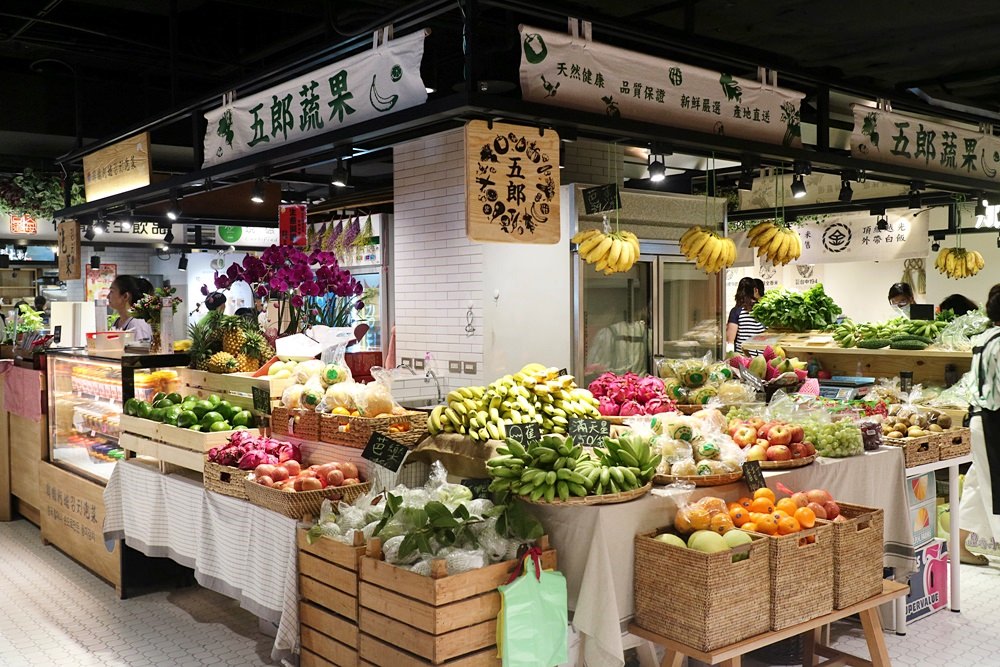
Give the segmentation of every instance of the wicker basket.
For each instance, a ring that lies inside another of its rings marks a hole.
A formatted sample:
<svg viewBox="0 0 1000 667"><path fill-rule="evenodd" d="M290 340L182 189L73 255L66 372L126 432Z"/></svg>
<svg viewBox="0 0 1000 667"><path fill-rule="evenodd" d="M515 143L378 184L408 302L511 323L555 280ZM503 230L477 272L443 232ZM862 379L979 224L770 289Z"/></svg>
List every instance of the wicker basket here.
<svg viewBox="0 0 1000 667"><path fill-rule="evenodd" d="M204 464L203 475L205 489L220 494L247 500L245 488L245 480L252 471L244 470L234 467L217 464L206 460Z"/></svg>
<svg viewBox="0 0 1000 667"><path fill-rule="evenodd" d="M616 504L630 501L642 497L652 489L652 482L643 486L632 490L618 493L579 497L572 497L565 501L558 498L552 501L541 500L533 501L528 497L520 496L519 499L527 503L556 507Z"/></svg>
<svg viewBox="0 0 1000 667"><path fill-rule="evenodd" d="M676 476L660 474L654 475L653 482L659 485L665 485L680 481L691 482L697 487L720 486L732 483L740 480L743 476L742 470L736 472L725 474L702 476Z"/></svg>
<svg viewBox="0 0 1000 667"><path fill-rule="evenodd" d="M818 525L814 528L783 536L767 536L770 556L770 616L771 630L780 630L829 613L833 610L833 535L831 525Z"/></svg>
<svg viewBox="0 0 1000 667"><path fill-rule="evenodd" d="M905 467L910 468L939 461L939 449L938 438L936 434L912 438L894 439L884 438L883 443L888 446L901 447L904 451Z"/></svg>
<svg viewBox="0 0 1000 667"><path fill-rule="evenodd" d="M939 446L939 460L945 460L967 455L971 453L971 430L966 427L953 429L943 432L935 436Z"/></svg>
<svg viewBox="0 0 1000 667"><path fill-rule="evenodd" d="M296 519L301 519L305 516L319 516L323 500L342 501L352 503L370 490L370 482L364 482L344 487L328 487L324 489L291 493L264 486L248 479L245 482L246 497L251 503Z"/></svg>
<svg viewBox="0 0 1000 667"><path fill-rule="evenodd" d="M300 439L315 441L319 440L320 422L320 414L312 411L300 410L291 410L282 407L273 409L270 417L272 434L292 436Z"/></svg>
<svg viewBox="0 0 1000 667"><path fill-rule="evenodd" d="M806 457L781 461L760 461L760 467L765 470L784 469L789 469L802 467L813 463L817 455L815 454Z"/></svg>
<svg viewBox="0 0 1000 667"><path fill-rule="evenodd" d="M337 415L322 415L319 424L319 439L323 442L360 449L365 448L373 432L383 433L401 444L413 447L427 434L427 414L419 411L412 411L399 415L373 418Z"/></svg>
<svg viewBox="0 0 1000 667"><path fill-rule="evenodd" d="M655 533L636 535L634 558L635 623L644 629L703 651L711 651L768 631L770 620L768 610L770 602L769 545L763 536L755 535L752 544L737 548L736 552L747 551L749 558L733 563L733 550L710 554L666 544L653 539Z"/></svg>
<svg viewBox="0 0 1000 667"><path fill-rule="evenodd" d="M834 609L843 609L879 594L882 590L884 545L883 540L884 514L882 509L839 502L840 514L848 520L841 522L829 522L833 535Z"/></svg>

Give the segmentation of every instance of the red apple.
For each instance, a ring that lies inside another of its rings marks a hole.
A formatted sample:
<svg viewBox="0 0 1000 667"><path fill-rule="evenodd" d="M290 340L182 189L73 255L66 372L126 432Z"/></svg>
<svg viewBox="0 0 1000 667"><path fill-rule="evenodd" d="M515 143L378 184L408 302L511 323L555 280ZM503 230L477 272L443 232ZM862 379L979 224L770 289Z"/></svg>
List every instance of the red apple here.
<svg viewBox="0 0 1000 667"><path fill-rule="evenodd" d="M761 426L757 430L757 434L758 438L764 438L766 439L771 428L779 423L773 420L767 422Z"/></svg>
<svg viewBox="0 0 1000 667"><path fill-rule="evenodd" d="M758 444L755 444L746 448L746 461L767 461L766 447Z"/></svg>
<svg viewBox="0 0 1000 667"><path fill-rule="evenodd" d="M790 451L791 449L793 459L799 459L808 456L806 448L799 442L794 442L789 445Z"/></svg>
<svg viewBox="0 0 1000 667"><path fill-rule="evenodd" d="M733 419L728 425L727 432L731 437L735 434L737 430L747 425L743 420L737 419Z"/></svg>
<svg viewBox="0 0 1000 667"><path fill-rule="evenodd" d="M766 422L763 418L758 416L754 416L747 420L747 423L756 429L758 429L763 426Z"/></svg>
<svg viewBox="0 0 1000 667"><path fill-rule="evenodd" d="M779 424L772 427L769 431L767 437L771 445L788 445L791 441L791 430L788 426Z"/></svg>
<svg viewBox="0 0 1000 667"><path fill-rule="evenodd" d="M789 448L784 445L773 445L767 448L766 453L767 459L771 461L786 461L792 459L792 454Z"/></svg>
<svg viewBox="0 0 1000 667"><path fill-rule="evenodd" d="M799 508L806 507L809 503L808 498L805 493L801 492L797 492L792 495L791 498Z"/></svg>
<svg viewBox="0 0 1000 667"><path fill-rule="evenodd" d="M824 503L824 508L828 519L836 519L840 514L840 509L836 502L832 500Z"/></svg>
<svg viewBox="0 0 1000 667"><path fill-rule="evenodd" d="M286 461L282 464L286 469L289 476L293 477L298 475L301 471L301 464L297 461L291 459Z"/></svg>
<svg viewBox="0 0 1000 667"><path fill-rule="evenodd" d="M804 430L802 426L797 424L790 424L789 428L791 431L791 443L799 443L803 442L804 436Z"/></svg>
<svg viewBox="0 0 1000 667"><path fill-rule="evenodd" d="M826 511L823 505L813 502L811 502L806 506L813 511L817 519L827 519Z"/></svg>
<svg viewBox="0 0 1000 667"><path fill-rule="evenodd" d="M770 442L766 439L762 438L758 438L755 444L763 447L766 449L769 445L770 447Z"/></svg>
<svg viewBox="0 0 1000 667"><path fill-rule="evenodd" d="M802 443L805 448L806 448L807 452L806 456L811 456L816 454L816 450L814 445L810 442L806 442L808 441Z"/></svg>
<svg viewBox="0 0 1000 667"><path fill-rule="evenodd" d="M826 503L833 500L831 494L825 490L821 489L814 489L806 492L808 498L811 503L825 504Z"/></svg>
<svg viewBox="0 0 1000 667"><path fill-rule="evenodd" d="M751 426L742 426L735 431L732 435L732 438L735 443L741 447L745 447L756 443L757 437L756 431Z"/></svg>

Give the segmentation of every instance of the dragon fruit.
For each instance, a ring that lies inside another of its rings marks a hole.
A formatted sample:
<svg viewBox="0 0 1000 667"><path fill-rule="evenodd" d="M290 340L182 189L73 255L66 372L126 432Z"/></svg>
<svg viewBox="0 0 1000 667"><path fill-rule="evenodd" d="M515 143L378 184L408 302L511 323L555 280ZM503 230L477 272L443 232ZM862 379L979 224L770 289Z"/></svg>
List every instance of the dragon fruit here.
<svg viewBox="0 0 1000 667"><path fill-rule="evenodd" d="M598 410L602 416L617 416L619 413L619 407L617 403L608 396L600 396L598 399Z"/></svg>
<svg viewBox="0 0 1000 667"><path fill-rule="evenodd" d="M641 415L645 414L643 407L637 401L629 400L623 403L619 411L619 416L623 417Z"/></svg>
<svg viewBox="0 0 1000 667"><path fill-rule="evenodd" d="M762 353L766 361L770 362L773 359L778 356L775 351L771 345L767 345L764 349Z"/></svg>
<svg viewBox="0 0 1000 667"><path fill-rule="evenodd" d="M650 415L668 412L676 411L676 403L670 399L657 396L647 401L644 407L645 413Z"/></svg>
<svg viewBox="0 0 1000 667"><path fill-rule="evenodd" d="M260 450L250 450L240 460L237 467L243 470L252 470L261 464L276 464L279 462L277 457L267 454Z"/></svg>
<svg viewBox="0 0 1000 667"><path fill-rule="evenodd" d="M660 378L653 376L648 376L640 379L638 383L638 391L637 400L644 404L648 404L653 399L664 395L665 389L664 383Z"/></svg>
<svg viewBox="0 0 1000 667"><path fill-rule="evenodd" d="M733 368L744 369L748 368L751 362L751 358L746 356L732 356L728 361L729 365L733 367Z"/></svg>
<svg viewBox="0 0 1000 667"><path fill-rule="evenodd" d="M806 370L799 369L795 369L794 371L796 375L799 380L806 380L808 376L808 374Z"/></svg>

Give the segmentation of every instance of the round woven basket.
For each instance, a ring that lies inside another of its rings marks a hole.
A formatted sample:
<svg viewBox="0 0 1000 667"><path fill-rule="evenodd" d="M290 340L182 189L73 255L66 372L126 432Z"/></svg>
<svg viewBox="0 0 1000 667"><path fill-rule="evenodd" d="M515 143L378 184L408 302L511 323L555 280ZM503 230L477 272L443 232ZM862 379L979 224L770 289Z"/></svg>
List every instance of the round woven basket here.
<svg viewBox="0 0 1000 667"><path fill-rule="evenodd" d="M247 479L245 485L247 499L254 504L295 519L300 519L306 515L319 516L323 500L340 501L352 503L370 490L370 482L364 482L348 486L333 487L317 490L290 493L268 487Z"/></svg>
<svg viewBox="0 0 1000 667"><path fill-rule="evenodd" d="M793 459L785 461L760 461L760 467L765 470L786 469L799 468L813 463L817 455L813 455L797 459Z"/></svg>
<svg viewBox="0 0 1000 667"><path fill-rule="evenodd" d="M529 498L521 496L520 498L523 502L540 505L561 507L613 504L627 502L641 497L648 493L652 487L652 483L648 483L642 487L632 490L615 494L604 494L596 496L574 497L564 501L558 498L550 502L543 500L534 501Z"/></svg>
<svg viewBox="0 0 1000 667"><path fill-rule="evenodd" d="M743 478L742 470L737 472L721 475L693 476L680 476L664 475L658 474L654 476L653 481L655 484L662 485L670 484L679 481L684 481L693 483L698 487L719 486L735 482Z"/></svg>

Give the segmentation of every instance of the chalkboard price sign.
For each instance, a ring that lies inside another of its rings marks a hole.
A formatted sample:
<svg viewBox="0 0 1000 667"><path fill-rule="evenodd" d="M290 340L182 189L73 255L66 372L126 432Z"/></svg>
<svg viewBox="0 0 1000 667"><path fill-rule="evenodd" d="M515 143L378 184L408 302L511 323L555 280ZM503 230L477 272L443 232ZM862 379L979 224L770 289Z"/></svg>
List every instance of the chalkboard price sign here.
<svg viewBox="0 0 1000 667"><path fill-rule="evenodd" d="M586 419L570 418L568 425L567 434L573 438L574 444L593 447L604 447L604 438L610 437L610 423L602 419Z"/></svg>
<svg viewBox="0 0 1000 667"><path fill-rule="evenodd" d="M759 461L746 461L742 466L745 481L751 493L755 493L758 489L766 487L766 483Z"/></svg>
<svg viewBox="0 0 1000 667"><path fill-rule="evenodd" d="M409 450L403 445L382 433L373 432L366 446L361 455L363 458L394 472L398 472Z"/></svg>
<svg viewBox="0 0 1000 667"><path fill-rule="evenodd" d="M491 483L491 479L483 479L477 478L475 479L462 479L461 484L469 488L472 492L474 499L485 499L492 500L494 494L488 489Z"/></svg>
<svg viewBox="0 0 1000 667"><path fill-rule="evenodd" d="M260 387L252 387L252 397L254 410L265 414L271 414L270 392Z"/></svg>
<svg viewBox="0 0 1000 667"><path fill-rule="evenodd" d="M622 207L620 193L616 183L610 183L602 186L584 189L581 192L584 202L586 214L592 214L619 209Z"/></svg>
<svg viewBox="0 0 1000 667"><path fill-rule="evenodd" d="M515 440L521 444L526 446L530 442L539 440L541 436L540 426L536 423L533 422L529 423L515 424L505 425L507 437Z"/></svg>

